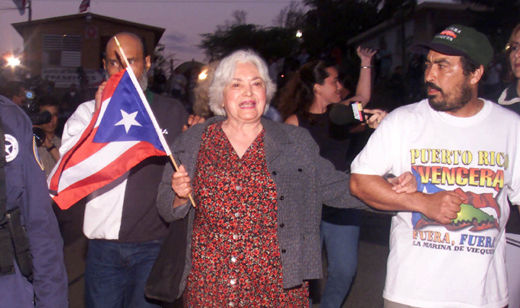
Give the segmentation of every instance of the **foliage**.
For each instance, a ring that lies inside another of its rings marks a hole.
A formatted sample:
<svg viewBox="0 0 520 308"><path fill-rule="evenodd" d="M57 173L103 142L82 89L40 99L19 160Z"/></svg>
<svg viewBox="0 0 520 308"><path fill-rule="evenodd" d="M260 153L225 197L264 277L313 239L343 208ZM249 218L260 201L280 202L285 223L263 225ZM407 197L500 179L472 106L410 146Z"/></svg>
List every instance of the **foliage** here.
<svg viewBox="0 0 520 308"><path fill-rule="evenodd" d="M174 54L165 54L165 45L159 43L156 47L152 56L152 66L150 74L149 72L150 81L149 88L153 91L157 93L161 93L166 90L166 83L172 74L173 70Z"/></svg>
<svg viewBox="0 0 520 308"><path fill-rule="evenodd" d="M241 25L246 24L247 14L247 12L243 10L235 10L232 15L233 15L234 20L233 24L237 25Z"/></svg>
<svg viewBox="0 0 520 308"><path fill-rule="evenodd" d="M256 51L266 59L282 57L286 56L295 52L299 44L295 36L295 31L289 27L276 27L266 28L246 23L246 17L247 15L245 11L236 11L232 13L233 21L226 21L224 25L217 26L217 30L213 33L208 33L202 34L202 40L199 46L204 49L210 61L220 58L238 49L252 49ZM298 24L302 19L298 14L303 14L297 4L291 3L287 9L279 14L278 17L281 23L294 25Z"/></svg>
<svg viewBox="0 0 520 308"><path fill-rule="evenodd" d="M330 50L334 47L344 47L349 39L357 35L377 23L377 11L376 2L372 1L340 0L303 0L309 9L306 15L305 25L303 33L304 41L303 45L311 55L317 55L326 50Z"/></svg>
<svg viewBox="0 0 520 308"><path fill-rule="evenodd" d="M220 29L213 33L202 34L202 41L200 46L206 51L206 55L212 60L220 58L237 49L252 49L256 51L266 59L274 57L282 57L291 54L297 47L298 42L295 37L294 32L284 28L275 27L269 28L265 28L250 24L237 24L225 29Z"/></svg>
<svg viewBox="0 0 520 308"><path fill-rule="evenodd" d="M159 43L156 47L153 54L152 58L153 68L153 74L161 74L167 76L171 74L172 67L175 60L174 54L165 54L166 49L164 44Z"/></svg>
<svg viewBox="0 0 520 308"><path fill-rule="evenodd" d="M518 16L520 16L520 1L504 0L474 0L472 1L462 1L467 2L484 5L492 9L491 11L481 15L481 16L475 26L479 30L487 35L496 51L502 51L509 38L511 31L519 21Z"/></svg>
<svg viewBox="0 0 520 308"><path fill-rule="evenodd" d="M219 26L215 32L203 34L201 46L209 57L213 59L220 57L238 48L251 48L256 50L266 58L295 55L302 46L313 58L338 47L349 55L350 51L345 50L348 40L355 36L388 19L401 19L413 13L418 0L303 0L305 7L301 7L297 2L292 2L286 7L280 11L273 21L276 27L270 28L265 28L245 23L245 12L237 12L233 13L234 21L228 22L223 26ZM520 1L504 0L460 0L459 3L471 3L489 6L492 10L482 15L481 19L474 26L481 31L487 34L496 49L501 50L507 41L510 31L518 21ZM294 36L296 29L302 30L304 36L298 41Z"/></svg>
<svg viewBox="0 0 520 308"><path fill-rule="evenodd" d="M292 2L278 14L274 21L277 27L263 28L255 25L244 23L244 18L236 18L244 15L233 13L234 23L226 22L225 26L219 26L215 32L202 34L202 41L200 47L206 51L206 55L211 59L219 58L238 48L251 48L258 51L261 55L267 58L276 57L283 57L297 53L300 48L304 47L308 53L315 56L321 54L324 50L328 50L338 46L342 48L346 45L347 40L377 23L377 8L378 0L359 1L353 0L303 0L307 8L307 13L297 2ZM301 29L304 37L299 41L295 36L297 29Z"/></svg>
<svg viewBox="0 0 520 308"><path fill-rule="evenodd" d="M305 12L298 2L292 0L289 5L281 10L277 16L273 21L273 24L278 27L281 27L295 30L300 28L304 25L305 19Z"/></svg>
<svg viewBox="0 0 520 308"><path fill-rule="evenodd" d="M408 15L412 13L416 5L416 0L385 0L381 8L378 13L377 22L382 22L388 19L397 18L401 18Z"/></svg>

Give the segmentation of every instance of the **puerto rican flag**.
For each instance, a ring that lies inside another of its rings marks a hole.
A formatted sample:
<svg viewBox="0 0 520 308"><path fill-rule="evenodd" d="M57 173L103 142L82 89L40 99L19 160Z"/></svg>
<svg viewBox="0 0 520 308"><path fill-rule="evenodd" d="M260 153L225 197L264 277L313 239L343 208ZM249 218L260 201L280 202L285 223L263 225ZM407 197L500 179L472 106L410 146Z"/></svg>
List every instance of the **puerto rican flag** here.
<svg viewBox="0 0 520 308"><path fill-rule="evenodd" d="M90 123L76 144L62 156L49 176L49 188L54 200L61 209L67 209L74 204L94 191L108 184L148 157L155 156L172 155L164 139L146 99L132 71L128 69L112 76L107 83L103 92L101 106L94 115Z"/></svg>
<svg viewBox="0 0 520 308"><path fill-rule="evenodd" d="M82 0L82 2L80 4L79 8L79 12L82 13L88 10L90 6L90 0Z"/></svg>
<svg viewBox="0 0 520 308"><path fill-rule="evenodd" d="M20 14L20 15L24 15L27 4L26 0L13 0L13 1L18 9Z"/></svg>

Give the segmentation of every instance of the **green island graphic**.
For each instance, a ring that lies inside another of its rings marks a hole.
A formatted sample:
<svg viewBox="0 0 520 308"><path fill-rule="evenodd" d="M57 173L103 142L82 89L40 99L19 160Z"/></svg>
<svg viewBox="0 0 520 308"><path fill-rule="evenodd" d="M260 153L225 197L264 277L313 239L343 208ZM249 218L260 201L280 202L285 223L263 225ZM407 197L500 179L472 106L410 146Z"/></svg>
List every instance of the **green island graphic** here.
<svg viewBox="0 0 520 308"><path fill-rule="evenodd" d="M453 221L454 224L464 223L471 222L475 219L478 224L483 223L495 221L494 217L488 214L481 210L476 208L469 204L465 204L461 204L461 209L457 216Z"/></svg>

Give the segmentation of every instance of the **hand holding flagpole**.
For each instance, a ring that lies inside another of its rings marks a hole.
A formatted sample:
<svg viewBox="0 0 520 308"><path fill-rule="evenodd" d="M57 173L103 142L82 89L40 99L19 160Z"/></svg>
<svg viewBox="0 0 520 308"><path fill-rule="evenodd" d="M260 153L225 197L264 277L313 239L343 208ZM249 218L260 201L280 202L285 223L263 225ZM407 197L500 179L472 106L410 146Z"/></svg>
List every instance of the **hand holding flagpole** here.
<svg viewBox="0 0 520 308"><path fill-rule="evenodd" d="M179 168L163 135L160 129L157 121L151 109L144 93L141 87L138 82L136 77L120 44L116 36L113 37L117 45L122 57L124 60L126 68L129 73L130 78L132 82L136 88L139 95L149 115L157 134L163 148L173 164L175 171L179 171ZM193 206L196 207L196 204L191 193L188 196Z"/></svg>

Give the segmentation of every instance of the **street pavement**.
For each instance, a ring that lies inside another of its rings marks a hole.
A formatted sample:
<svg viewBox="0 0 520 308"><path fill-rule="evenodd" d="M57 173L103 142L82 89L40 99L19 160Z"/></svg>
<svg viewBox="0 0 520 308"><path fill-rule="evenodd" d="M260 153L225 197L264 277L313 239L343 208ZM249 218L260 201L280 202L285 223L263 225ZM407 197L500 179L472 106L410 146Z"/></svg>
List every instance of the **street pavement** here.
<svg viewBox="0 0 520 308"><path fill-rule="evenodd" d="M389 250L388 242L391 219L391 215L377 212L369 212L363 211L362 218L362 223L360 231L360 240L358 250L358 265L356 277L355 277L349 294L342 307L359 308L379 308L383 307L383 302L382 295L386 270L386 262ZM317 292L314 288L311 292L313 295L313 304L312 308L316 308L320 307ZM326 264L324 264L323 272L326 276ZM322 280L319 287L323 288L324 284L324 280ZM326 263L326 258L324 255L324 263Z"/></svg>
<svg viewBox="0 0 520 308"><path fill-rule="evenodd" d="M389 249L389 235L391 219L391 215L371 212L364 212L360 234L360 243L358 255L358 265L357 274L354 280L351 291L343 307L362 308L378 308L383 307L383 300L382 295L386 271L386 265Z"/></svg>

